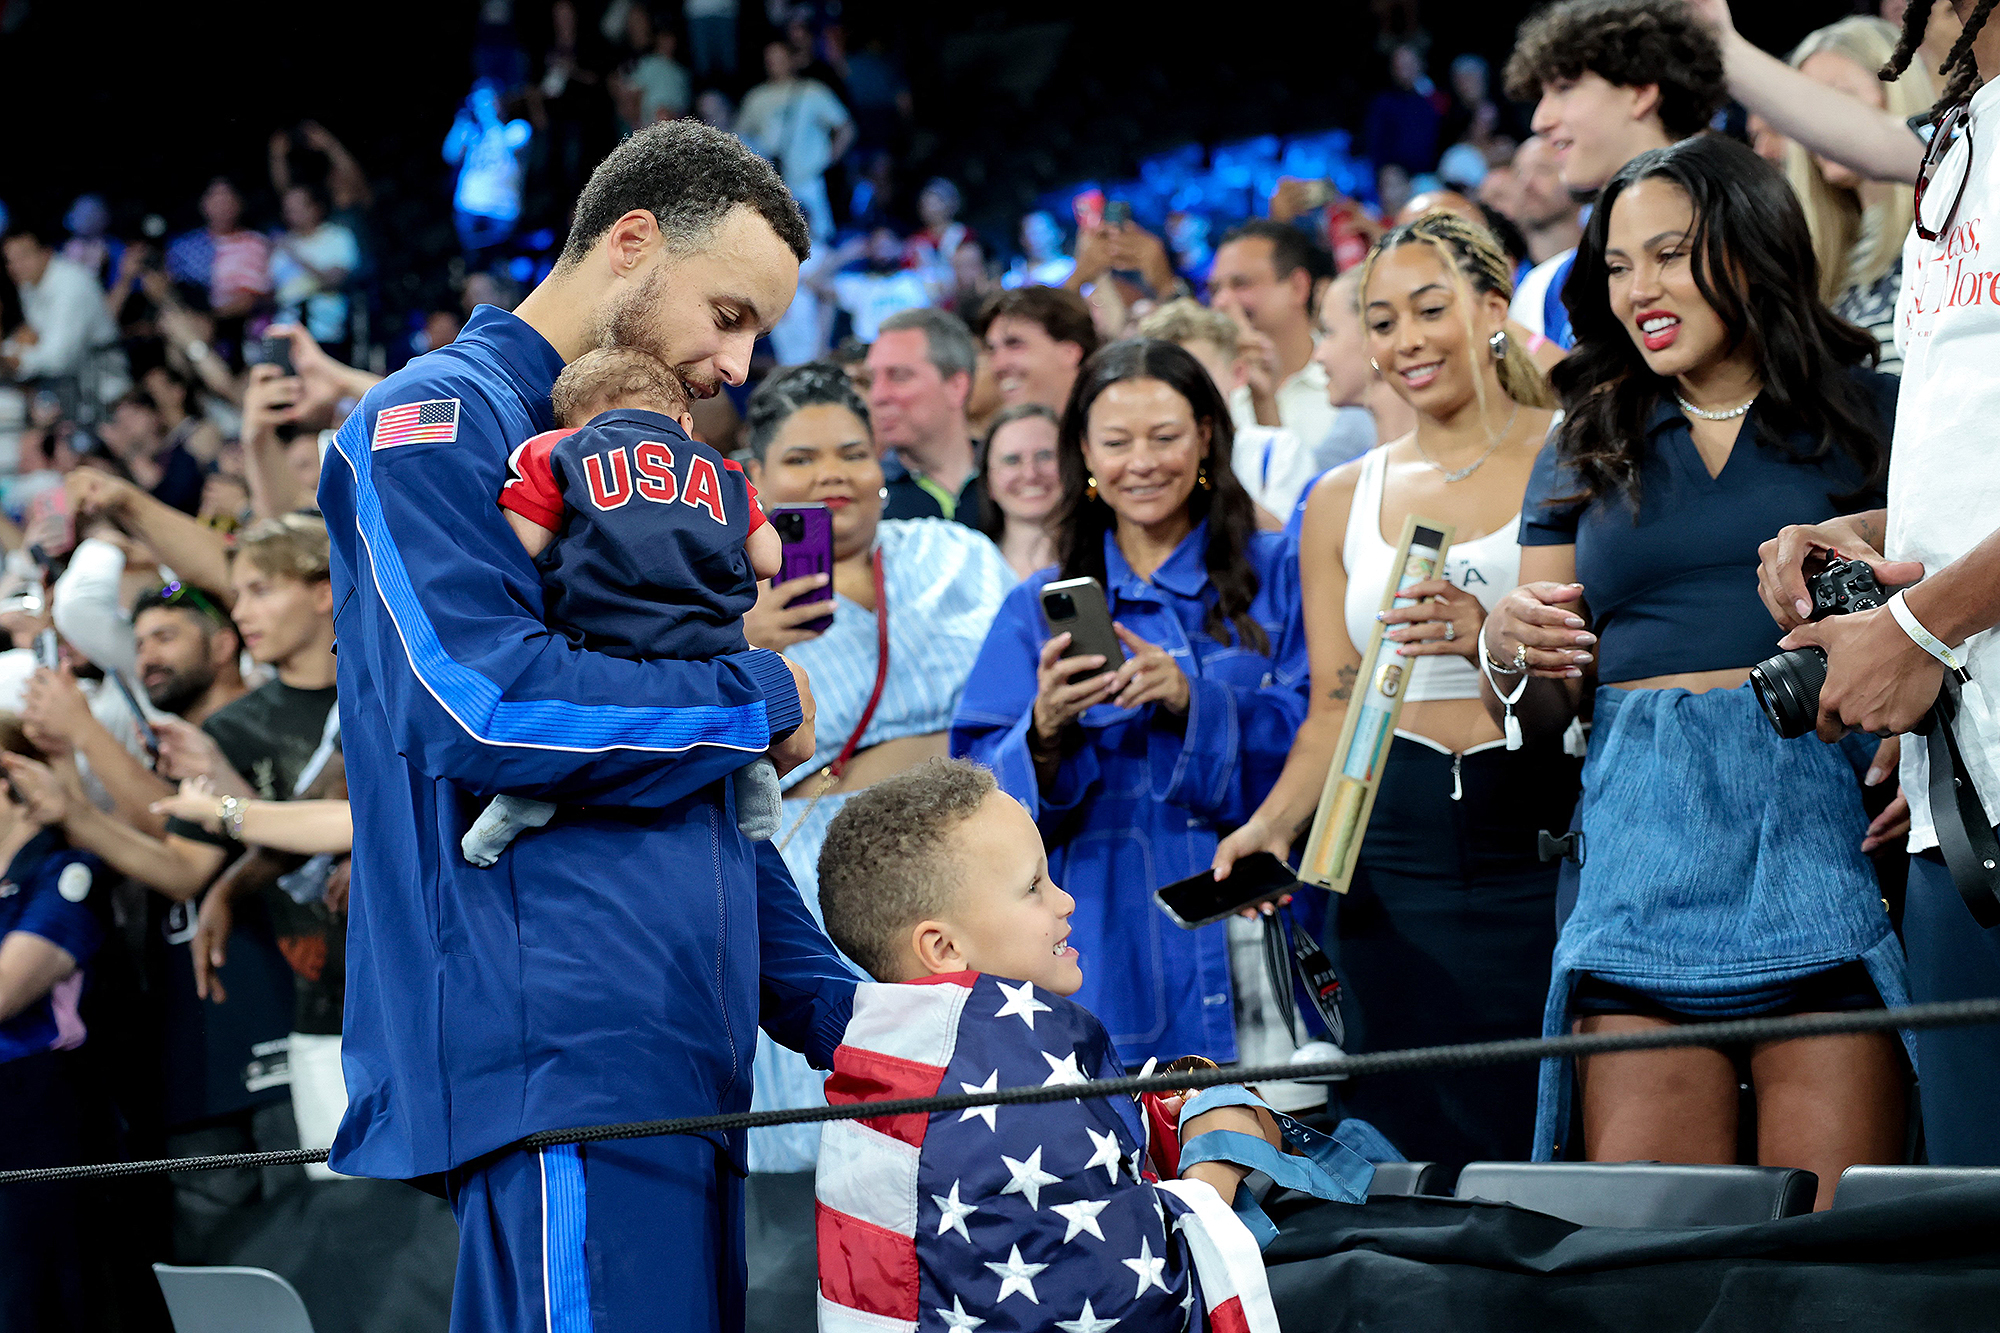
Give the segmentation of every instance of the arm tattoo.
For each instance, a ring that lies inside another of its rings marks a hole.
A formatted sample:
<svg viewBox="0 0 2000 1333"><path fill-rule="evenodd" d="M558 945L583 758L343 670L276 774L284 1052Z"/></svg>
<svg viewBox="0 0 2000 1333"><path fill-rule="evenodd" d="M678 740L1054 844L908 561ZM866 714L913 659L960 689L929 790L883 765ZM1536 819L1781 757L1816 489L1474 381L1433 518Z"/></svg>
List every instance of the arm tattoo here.
<svg viewBox="0 0 2000 1333"><path fill-rule="evenodd" d="M1337 701L1346 702L1350 700L1358 671L1357 667L1350 665L1344 665L1337 671L1335 684L1329 691L1329 697Z"/></svg>
<svg viewBox="0 0 2000 1333"><path fill-rule="evenodd" d="M1871 515L1858 516L1855 526L1859 536L1871 547L1879 551L1885 539L1885 523Z"/></svg>

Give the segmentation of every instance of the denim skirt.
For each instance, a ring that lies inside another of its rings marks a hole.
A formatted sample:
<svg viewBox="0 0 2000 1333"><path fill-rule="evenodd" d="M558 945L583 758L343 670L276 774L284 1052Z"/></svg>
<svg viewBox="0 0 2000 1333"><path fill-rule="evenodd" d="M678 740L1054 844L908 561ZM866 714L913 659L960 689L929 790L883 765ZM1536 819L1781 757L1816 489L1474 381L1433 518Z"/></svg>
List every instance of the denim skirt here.
<svg viewBox="0 0 2000 1333"><path fill-rule="evenodd" d="M1859 786L1877 741L1853 736L1831 747L1811 737L1781 740L1746 686L1716 691L1599 689L1576 823L1587 839L1575 905L1559 934L1542 1031L1549 1037L1569 1031L1571 994L1579 974L1594 975L1685 1012L1716 1020L1769 1013L1786 1003L1790 982L1853 961L1862 963L1886 1007L1907 1002L1903 957L1870 866L1858 849L1868 824ZM1538 1161L1559 1156L1567 1139L1572 1079L1569 1060L1544 1060L1539 1085L1535 1153Z"/></svg>

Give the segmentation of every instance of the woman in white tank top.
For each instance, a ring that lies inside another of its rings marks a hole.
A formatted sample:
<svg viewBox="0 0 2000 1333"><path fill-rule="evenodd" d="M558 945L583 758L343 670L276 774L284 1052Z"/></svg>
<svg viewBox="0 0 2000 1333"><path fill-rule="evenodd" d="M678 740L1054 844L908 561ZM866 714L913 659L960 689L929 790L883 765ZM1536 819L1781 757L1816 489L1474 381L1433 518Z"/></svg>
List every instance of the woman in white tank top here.
<svg viewBox="0 0 2000 1333"><path fill-rule="evenodd" d="M1347 984L1348 1049L1356 1051L1538 1035L1554 941L1555 868L1536 856L1536 831L1566 829L1576 789L1576 765L1556 746L1511 752L1481 702L1476 653L1486 608L1517 583L1519 511L1530 471L1552 421L1553 394L1519 342L1507 337L1508 266L1491 235L1455 217L1435 212L1387 233L1365 264L1359 293L1372 363L1417 415L1417 429L1318 479L1294 522L1311 659L1313 702L1280 780L1254 816L1218 848L1217 872L1253 849L1287 854L1314 814L1406 518L1413 514L1457 530L1443 579L1413 589L1428 600L1386 615L1389 639L1412 666L1404 705L1349 892L1328 910L1328 947ZM1526 1159L1532 1147L1536 1071L1523 1067L1358 1080L1342 1087L1347 1111L1372 1120L1413 1160Z"/></svg>

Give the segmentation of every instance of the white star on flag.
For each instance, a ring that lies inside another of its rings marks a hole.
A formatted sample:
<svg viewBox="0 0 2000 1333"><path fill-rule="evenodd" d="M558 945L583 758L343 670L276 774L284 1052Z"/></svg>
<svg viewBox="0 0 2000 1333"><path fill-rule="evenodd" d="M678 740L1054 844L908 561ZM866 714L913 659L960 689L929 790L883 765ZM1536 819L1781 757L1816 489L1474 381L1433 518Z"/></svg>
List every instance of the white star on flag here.
<svg viewBox="0 0 2000 1333"><path fill-rule="evenodd" d="M996 1305L1017 1291L1024 1295L1033 1303L1039 1305L1039 1300L1031 1279L1047 1268L1048 1264L1029 1264L1023 1263L1018 1244L1011 1248L1009 1259L1005 1264L988 1262L983 1265L1003 1279L999 1294L996 1298Z"/></svg>
<svg viewBox="0 0 2000 1333"><path fill-rule="evenodd" d="M1024 1162L1002 1155L1001 1159L1011 1173L1010 1182L1000 1190L1002 1194L1019 1193L1025 1197L1033 1210L1039 1211L1039 1192L1042 1186L1059 1182L1061 1178L1041 1169L1042 1148L1038 1145Z"/></svg>
<svg viewBox="0 0 2000 1333"><path fill-rule="evenodd" d="M1099 1133L1086 1127L1086 1132L1094 1146L1094 1153L1082 1169L1087 1173L1090 1169L1101 1165L1106 1169L1108 1180L1115 1185L1122 1158L1116 1132Z"/></svg>
<svg viewBox="0 0 2000 1333"><path fill-rule="evenodd" d="M940 1237L950 1230L955 1230L969 1243L969 1234L963 1219L977 1212L976 1206L960 1201L960 1182L955 1179L948 1196L931 1196L941 1211L941 1216L936 1234Z"/></svg>
<svg viewBox="0 0 2000 1333"><path fill-rule="evenodd" d="M1083 1073L1079 1070L1077 1062L1077 1053L1073 1051L1059 1061L1050 1052L1039 1052L1052 1070L1041 1086L1045 1087L1084 1083L1088 1081Z"/></svg>
<svg viewBox="0 0 2000 1333"><path fill-rule="evenodd" d="M1102 1242L1106 1239L1097 1220L1098 1215L1109 1205L1110 1200L1080 1200L1072 1203L1052 1205L1052 1211L1062 1217L1068 1225L1063 1241L1068 1244L1079 1234L1086 1231Z"/></svg>
<svg viewBox="0 0 2000 1333"><path fill-rule="evenodd" d="M1095 1317L1091 1301L1087 1298L1082 1311L1077 1320L1055 1321L1055 1327L1066 1333L1106 1333L1121 1321L1117 1319Z"/></svg>
<svg viewBox="0 0 2000 1333"><path fill-rule="evenodd" d="M996 980L997 986L1007 998L1001 1008L994 1014L995 1018L1012 1015L1021 1017L1031 1031L1034 1027L1034 1014L1038 1012L1051 1012L1050 1007L1034 998L1032 984L1024 982L1017 987L1010 987L1006 982Z"/></svg>
<svg viewBox="0 0 2000 1333"><path fill-rule="evenodd" d="M982 1118L990 1130L994 1130L997 1106L993 1105L967 1108L961 1112L960 1123L975 1118ZM961 1090L966 1093L981 1092L991 1092L997 1090L997 1068L987 1078L983 1083L977 1085L961 1082Z"/></svg>
<svg viewBox="0 0 2000 1333"><path fill-rule="evenodd" d="M986 1321L971 1315L964 1311L959 1297L954 1294L952 1310L934 1307L935 1312L942 1318L948 1328L956 1332L973 1330L983 1325Z"/></svg>
<svg viewBox="0 0 2000 1333"><path fill-rule="evenodd" d="M1141 1298L1149 1287L1156 1286L1165 1291L1169 1290L1163 1279L1163 1271L1167 1261L1165 1257L1155 1257L1150 1253L1150 1239L1142 1239L1142 1251L1139 1257L1120 1261L1122 1265L1132 1270L1139 1279L1134 1299Z"/></svg>

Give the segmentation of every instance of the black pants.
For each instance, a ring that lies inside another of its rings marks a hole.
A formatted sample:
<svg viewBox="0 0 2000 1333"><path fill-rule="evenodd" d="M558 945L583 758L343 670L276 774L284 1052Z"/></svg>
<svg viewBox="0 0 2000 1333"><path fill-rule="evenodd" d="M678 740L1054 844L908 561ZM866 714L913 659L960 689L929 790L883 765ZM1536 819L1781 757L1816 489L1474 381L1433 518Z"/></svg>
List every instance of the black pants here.
<svg viewBox="0 0 2000 1333"><path fill-rule="evenodd" d="M1328 947L1344 980L1350 1052L1538 1037L1547 994L1555 939L1556 866L1538 860L1535 833L1567 829L1582 765L1552 744L1511 752L1497 746L1456 757L1402 736L1394 739L1348 895L1336 899L1329 917ZM1348 1113L1371 1121L1411 1159L1457 1164L1473 1160L1522 1160L1531 1154L1536 1098L1536 1066L1525 1063L1470 1070L1377 1076L1336 1086Z"/></svg>

